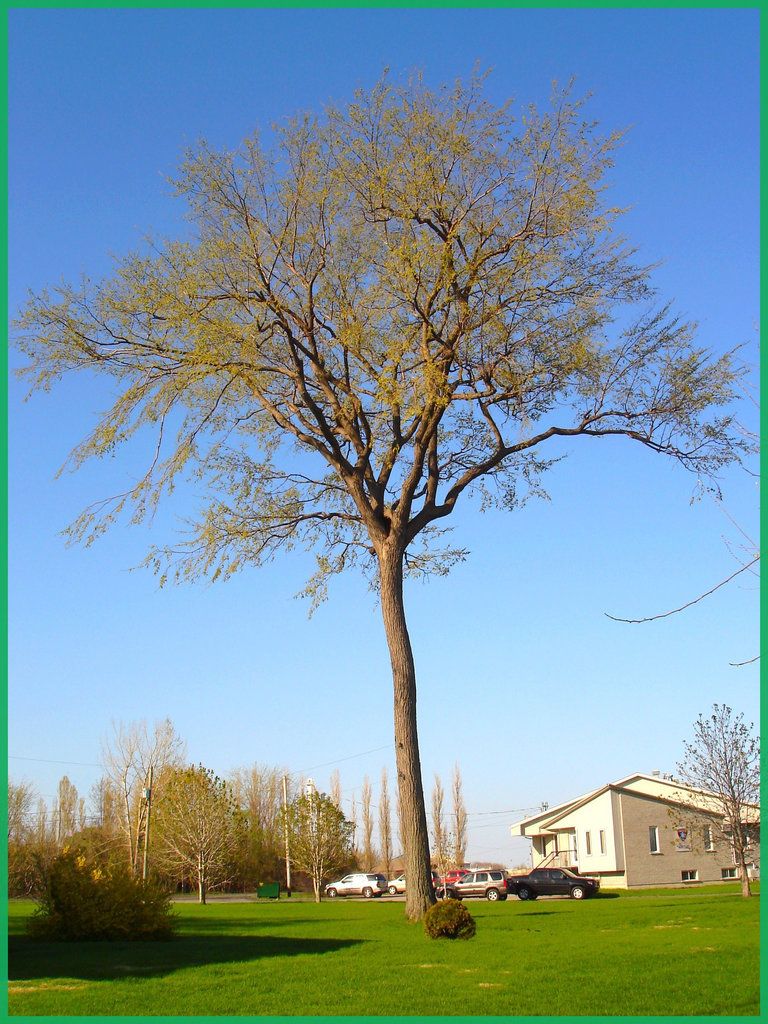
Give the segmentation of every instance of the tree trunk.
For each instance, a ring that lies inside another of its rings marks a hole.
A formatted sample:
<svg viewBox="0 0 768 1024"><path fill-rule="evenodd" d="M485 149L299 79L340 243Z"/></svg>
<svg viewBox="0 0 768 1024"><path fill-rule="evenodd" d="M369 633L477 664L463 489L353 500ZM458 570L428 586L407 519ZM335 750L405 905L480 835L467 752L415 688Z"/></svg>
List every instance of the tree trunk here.
<svg viewBox="0 0 768 1024"><path fill-rule="evenodd" d="M206 887L205 866L203 865L201 855L198 855L198 884L199 904L206 904Z"/></svg>
<svg viewBox="0 0 768 1024"><path fill-rule="evenodd" d="M738 860L740 869L741 881L742 897L751 897L751 890L744 848L744 841L739 842L738 855Z"/></svg>
<svg viewBox="0 0 768 1024"><path fill-rule="evenodd" d="M401 802L404 867L407 879L405 915L412 920L419 920L436 900L431 884L429 843L417 733L415 666L405 618L403 595L403 552L395 544L386 544L379 553L380 591L383 622L391 659L394 693L394 732L399 793Z"/></svg>

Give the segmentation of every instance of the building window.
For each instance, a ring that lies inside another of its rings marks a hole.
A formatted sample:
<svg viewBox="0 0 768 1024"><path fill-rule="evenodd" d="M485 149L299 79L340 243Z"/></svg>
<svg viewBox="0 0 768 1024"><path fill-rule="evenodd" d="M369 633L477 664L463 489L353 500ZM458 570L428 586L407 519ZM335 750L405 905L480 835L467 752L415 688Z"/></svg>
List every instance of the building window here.
<svg viewBox="0 0 768 1024"><path fill-rule="evenodd" d="M738 872L736 867L727 867L721 869L721 875L722 879L738 879Z"/></svg>
<svg viewBox="0 0 768 1024"><path fill-rule="evenodd" d="M606 852L606 834L604 830L600 830L599 833L600 853L604 855Z"/></svg>
<svg viewBox="0 0 768 1024"><path fill-rule="evenodd" d="M586 855L591 855L592 851L591 846L591 833L587 831L585 834L585 851Z"/></svg>
<svg viewBox="0 0 768 1024"><path fill-rule="evenodd" d="M712 852L715 848L712 827L713 826L707 825L704 830L704 847L705 851Z"/></svg>
<svg viewBox="0 0 768 1024"><path fill-rule="evenodd" d="M649 840L650 852L653 854L659 854L659 843L658 826L649 826Z"/></svg>
<svg viewBox="0 0 768 1024"><path fill-rule="evenodd" d="M682 881L685 882L698 881L698 870L683 870L681 873Z"/></svg>

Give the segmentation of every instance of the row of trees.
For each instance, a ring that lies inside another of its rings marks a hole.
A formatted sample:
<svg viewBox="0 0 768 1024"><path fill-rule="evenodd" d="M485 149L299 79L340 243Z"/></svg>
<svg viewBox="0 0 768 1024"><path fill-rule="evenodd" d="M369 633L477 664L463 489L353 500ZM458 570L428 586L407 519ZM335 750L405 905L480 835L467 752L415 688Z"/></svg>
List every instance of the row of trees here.
<svg viewBox="0 0 768 1024"><path fill-rule="evenodd" d="M185 745L168 719L149 730L145 722L117 725L102 746L104 773L85 800L66 776L59 782L58 795L51 809L29 783L9 783L9 893L16 895L34 893L54 856L66 845L77 843L94 857L126 866L136 878L150 872L171 889L196 887L201 903L212 886L244 891L256 888L259 882L285 880L288 856L299 886L309 877L318 899L322 880L334 871L379 869L389 875L403 848L402 809L398 798L392 810L387 769L382 770L378 808L374 807L372 783L366 775L359 798L343 799L339 770L332 773L329 795L316 792L312 781L294 777L284 769L261 765L240 769L224 780L206 767L187 764ZM461 864L465 856L467 819L458 764L452 772L452 815L446 820L443 785L436 774L432 818L435 861L439 866Z"/></svg>

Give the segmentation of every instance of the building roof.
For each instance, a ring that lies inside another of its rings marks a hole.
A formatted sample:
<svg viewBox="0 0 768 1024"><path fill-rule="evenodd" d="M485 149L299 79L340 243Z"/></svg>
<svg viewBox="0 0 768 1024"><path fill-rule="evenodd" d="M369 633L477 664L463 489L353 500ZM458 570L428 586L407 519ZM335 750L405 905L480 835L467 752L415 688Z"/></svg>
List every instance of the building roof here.
<svg viewBox="0 0 768 1024"><path fill-rule="evenodd" d="M568 827L563 820L573 812L606 793L613 791L630 792L669 803L690 805L710 813L718 814L721 803L716 795L690 786L667 776L636 773L616 782L606 784L591 792L519 821L510 826L511 835L519 836L556 832L561 828ZM754 804L748 804L754 813L751 820L759 820L759 806Z"/></svg>

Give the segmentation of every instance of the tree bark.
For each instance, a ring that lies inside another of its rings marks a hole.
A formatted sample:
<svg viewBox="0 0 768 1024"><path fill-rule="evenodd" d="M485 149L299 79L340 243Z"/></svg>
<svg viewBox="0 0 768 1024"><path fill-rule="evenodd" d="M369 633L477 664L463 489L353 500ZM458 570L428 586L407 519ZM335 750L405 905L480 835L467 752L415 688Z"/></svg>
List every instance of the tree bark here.
<svg viewBox="0 0 768 1024"><path fill-rule="evenodd" d="M743 897L751 897L751 890L745 852L745 838L742 830L737 833L734 826L734 836L738 838L738 843L737 858L739 865L740 872L741 890Z"/></svg>
<svg viewBox="0 0 768 1024"><path fill-rule="evenodd" d="M394 730L398 784L402 813L402 833L406 887L406 916L412 920L419 920L436 900L431 883L429 841L423 790L417 730L415 666L406 622L403 595L403 551L400 545L388 542L379 552L380 588L382 616L391 660L394 694Z"/></svg>

